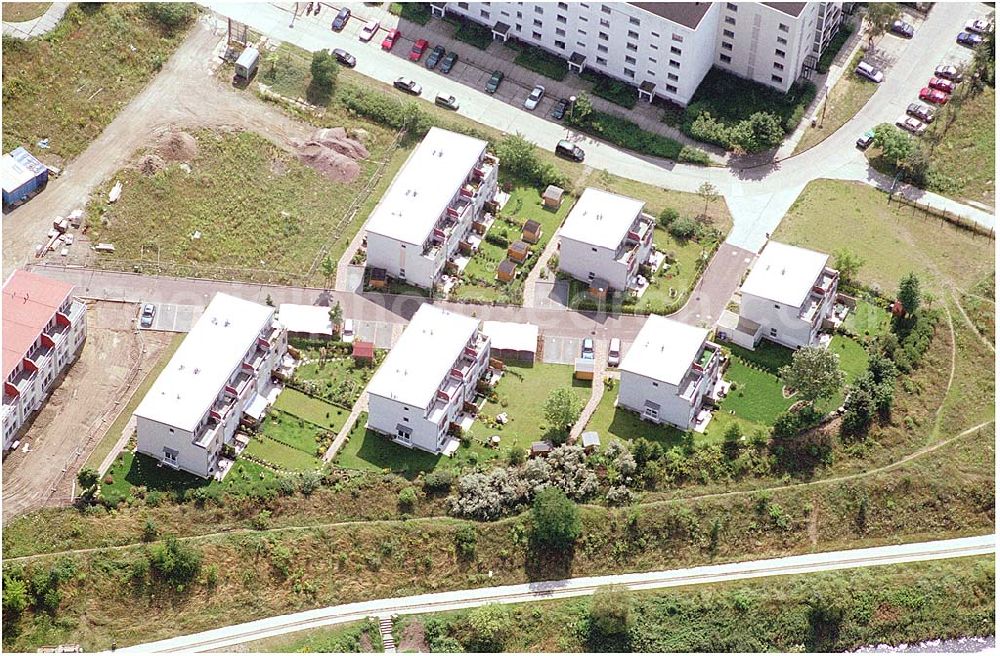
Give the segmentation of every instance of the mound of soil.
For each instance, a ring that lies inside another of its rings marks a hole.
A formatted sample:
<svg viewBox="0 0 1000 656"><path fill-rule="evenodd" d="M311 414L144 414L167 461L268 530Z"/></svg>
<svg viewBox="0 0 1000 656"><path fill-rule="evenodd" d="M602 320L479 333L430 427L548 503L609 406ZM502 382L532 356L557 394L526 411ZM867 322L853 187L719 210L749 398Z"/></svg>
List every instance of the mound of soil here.
<svg viewBox="0 0 1000 656"><path fill-rule="evenodd" d="M198 147L197 140L191 134L181 131L170 131L161 140L158 150L159 155L166 161L191 161L198 155Z"/></svg>
<svg viewBox="0 0 1000 656"><path fill-rule="evenodd" d="M347 131L342 127L317 130L309 139L295 143L295 153L299 160L335 182L351 182L356 179L360 172L358 161L369 157L369 151L362 143L348 136Z"/></svg>
<svg viewBox="0 0 1000 656"><path fill-rule="evenodd" d="M145 175L150 176L164 169L166 165L163 159L159 155L153 154L148 154L142 158L139 164L140 171Z"/></svg>

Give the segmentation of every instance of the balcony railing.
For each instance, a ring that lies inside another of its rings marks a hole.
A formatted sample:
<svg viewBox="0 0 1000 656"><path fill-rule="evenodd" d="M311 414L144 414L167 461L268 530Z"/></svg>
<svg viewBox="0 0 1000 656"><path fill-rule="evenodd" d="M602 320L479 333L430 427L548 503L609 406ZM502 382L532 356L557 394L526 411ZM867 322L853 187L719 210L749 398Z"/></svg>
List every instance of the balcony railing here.
<svg viewBox="0 0 1000 656"><path fill-rule="evenodd" d="M222 424L217 421L209 420L194 437L194 445L204 448L210 444L219 433Z"/></svg>

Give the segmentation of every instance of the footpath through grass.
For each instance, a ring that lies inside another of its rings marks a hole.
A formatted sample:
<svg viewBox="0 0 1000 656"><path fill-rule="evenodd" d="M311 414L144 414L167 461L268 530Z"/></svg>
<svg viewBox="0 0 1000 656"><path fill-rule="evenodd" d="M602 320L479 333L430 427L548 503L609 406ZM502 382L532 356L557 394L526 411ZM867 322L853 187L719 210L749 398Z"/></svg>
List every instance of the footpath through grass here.
<svg viewBox="0 0 1000 656"><path fill-rule="evenodd" d="M979 95L967 98L958 113L957 119L945 132L941 141L931 153L933 171L929 186L932 190L963 200L971 200L994 207L996 190L995 178L996 138L995 130L996 110L996 93L994 88L987 87ZM937 121L930 126L934 130L943 130L945 123Z"/></svg>
<svg viewBox="0 0 1000 656"><path fill-rule="evenodd" d="M45 36L27 41L4 39L3 56L3 139L5 152L22 145L44 160L60 165L81 153L160 69L184 37L186 29L167 29L150 16L145 5L136 3L73 3L54 30ZM10 11L26 11L26 5L3 3L4 20L14 20L8 17ZM36 148L36 141L49 138L49 149Z"/></svg>
<svg viewBox="0 0 1000 656"><path fill-rule="evenodd" d="M793 156L821 142L838 130L861 110L878 88L878 84L861 77L853 72L863 53L859 52L853 60L849 63L842 76L830 91L818 109L816 114L819 119L816 126L807 126L803 135L793 152Z"/></svg>

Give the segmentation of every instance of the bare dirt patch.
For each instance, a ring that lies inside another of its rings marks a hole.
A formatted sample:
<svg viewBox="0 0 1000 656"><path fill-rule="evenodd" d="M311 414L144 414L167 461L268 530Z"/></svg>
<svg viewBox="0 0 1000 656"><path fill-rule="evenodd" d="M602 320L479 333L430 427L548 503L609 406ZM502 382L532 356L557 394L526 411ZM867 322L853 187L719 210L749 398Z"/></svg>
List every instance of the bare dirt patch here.
<svg viewBox="0 0 1000 656"><path fill-rule="evenodd" d="M198 154L198 144L196 138L189 133L179 130L170 130L161 137L158 149L159 154L165 161L176 161L191 162Z"/></svg>
<svg viewBox="0 0 1000 656"><path fill-rule="evenodd" d="M347 130L341 127L317 129L307 140L294 142L296 156L303 163L314 169L324 176L336 182L353 182L360 173L359 161L369 157L369 152L364 144L348 135Z"/></svg>
<svg viewBox="0 0 1000 656"><path fill-rule="evenodd" d="M139 167L140 171L145 175L152 175L164 169L166 164L161 156L154 154L147 154L140 160Z"/></svg>
<svg viewBox="0 0 1000 656"><path fill-rule="evenodd" d="M429 653L430 649L425 637L425 631L423 623L418 621L412 621L405 626L402 631L397 651L404 653L410 652Z"/></svg>

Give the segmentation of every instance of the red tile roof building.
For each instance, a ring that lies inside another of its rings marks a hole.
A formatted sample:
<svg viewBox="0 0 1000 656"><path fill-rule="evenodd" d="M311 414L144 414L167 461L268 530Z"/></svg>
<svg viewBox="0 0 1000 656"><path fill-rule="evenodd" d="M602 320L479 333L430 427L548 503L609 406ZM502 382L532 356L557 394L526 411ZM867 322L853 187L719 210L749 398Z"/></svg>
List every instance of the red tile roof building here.
<svg viewBox="0 0 1000 656"><path fill-rule="evenodd" d="M4 388L3 395L3 449L7 450L32 414L39 409L61 373L74 361L86 335L85 304L72 296L73 285L28 272L18 270L4 283L2 294L2 327Z"/></svg>

